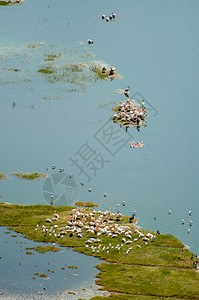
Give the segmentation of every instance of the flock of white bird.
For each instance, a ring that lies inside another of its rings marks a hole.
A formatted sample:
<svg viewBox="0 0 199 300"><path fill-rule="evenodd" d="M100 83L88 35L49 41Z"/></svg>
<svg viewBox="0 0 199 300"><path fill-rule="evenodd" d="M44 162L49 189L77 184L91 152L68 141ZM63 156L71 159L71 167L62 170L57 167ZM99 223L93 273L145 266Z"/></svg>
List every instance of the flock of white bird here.
<svg viewBox="0 0 199 300"><path fill-rule="evenodd" d="M69 237L76 236L81 239L86 233L94 234L95 237L89 238L85 243L86 248L91 248L92 252L106 251L108 255L110 250L114 249L118 250L118 251L122 249L124 245L129 245L136 244L138 248L142 247L137 243L140 241L145 241L144 245L151 241L152 242L155 238L155 234L148 233L145 235L135 226L133 228L127 225L119 225L118 223L114 223L113 220L119 221L123 217L121 213L111 213L110 210L106 211L93 211L87 214L85 206L80 209L75 208L71 210L71 220L66 222L68 223L64 226L60 227L56 224L48 228L48 225L36 226L35 231L41 229L44 235L52 236L56 239L57 238L63 238L69 232ZM121 236L121 243L118 243L115 247L110 241L109 246L102 246L102 240L99 238L102 234L112 239ZM46 223L50 223L58 221L59 216L55 210L53 217L50 219L46 219ZM125 246L126 255L133 248L131 247L127 249ZM95 246L97 242L98 246Z"/></svg>

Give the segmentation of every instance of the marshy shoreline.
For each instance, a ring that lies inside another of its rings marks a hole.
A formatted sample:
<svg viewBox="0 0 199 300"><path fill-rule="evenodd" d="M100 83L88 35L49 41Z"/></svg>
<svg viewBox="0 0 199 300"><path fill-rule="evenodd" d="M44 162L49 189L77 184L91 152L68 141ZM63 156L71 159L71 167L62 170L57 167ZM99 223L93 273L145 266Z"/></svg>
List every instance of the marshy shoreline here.
<svg viewBox="0 0 199 300"><path fill-rule="evenodd" d="M161 234L141 229L137 226L135 217L124 216L119 213L114 214L109 211L102 212L100 209L88 208L86 202L80 202L81 207L42 205L24 205L11 204L0 202L1 218L0 226L4 226L13 231L21 234L26 238L34 241L47 243L46 247L38 249L43 252L53 250L52 245L57 251L59 246L73 249L75 251L104 260L108 262L96 266L100 271L97 277L96 283L100 286L100 290L109 291L108 297L100 296L96 296L92 298L94 300L107 299L155 299L161 298L194 299L198 299L199 289L198 285L199 273L195 272L197 269L198 258L188 250L186 246L173 236L168 234Z"/></svg>

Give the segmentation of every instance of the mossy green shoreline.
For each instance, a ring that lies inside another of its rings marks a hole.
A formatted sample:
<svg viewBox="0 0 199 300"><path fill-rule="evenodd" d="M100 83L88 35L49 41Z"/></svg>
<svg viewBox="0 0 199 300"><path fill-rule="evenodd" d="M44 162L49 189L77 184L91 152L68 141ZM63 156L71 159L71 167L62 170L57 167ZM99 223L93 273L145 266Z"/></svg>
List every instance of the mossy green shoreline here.
<svg viewBox="0 0 199 300"><path fill-rule="evenodd" d="M161 299L171 298L180 299L199 299L199 272L195 272L196 264L198 261L197 257L188 250L178 239L171 235L158 234L144 230L139 229L136 225L136 220L130 220L128 216L124 216L107 212L98 212L92 209L85 207L79 208L67 206L61 206L57 207L44 205L34 205L26 206L10 204L1 202L0 205L1 215L0 226L6 226L10 230L24 235L24 237L38 242L55 243L67 247L84 254L94 256L109 262L98 265L99 271L97 282L101 288L112 293L107 297L98 296L91 299L94 300L107 299L157 299L161 297ZM109 234L101 234L99 228L104 228L106 223ZM72 227L77 229L73 232L69 229ZM47 251L44 246L41 252ZM52 246L47 245L52 252Z"/></svg>

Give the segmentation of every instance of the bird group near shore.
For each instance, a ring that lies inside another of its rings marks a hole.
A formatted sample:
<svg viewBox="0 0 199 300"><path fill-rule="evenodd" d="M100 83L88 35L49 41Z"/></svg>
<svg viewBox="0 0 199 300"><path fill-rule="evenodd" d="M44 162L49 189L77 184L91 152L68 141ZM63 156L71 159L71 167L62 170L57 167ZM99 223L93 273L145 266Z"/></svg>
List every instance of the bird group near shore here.
<svg viewBox="0 0 199 300"><path fill-rule="evenodd" d="M134 219L135 213L134 211L133 215L133 219L129 219L129 223L119 224L120 221L125 218L120 212L116 213L111 213L110 209L107 211L100 211L92 210L86 211L85 204L81 209L75 208L71 210L70 217L68 221L66 221L66 225L59 227L57 224L51 225L55 222L61 217L55 211L51 219L45 219L46 223L52 223L48 225L37 225L35 231L41 230L44 236L54 237L56 242L56 238L64 238L65 235L71 237L76 237L80 238L88 236L88 239L85 240L85 247L88 248L90 244L96 243L100 244L98 247L92 246L91 247L92 252L107 251L114 249L120 250L123 246L128 244L135 245L139 248L141 248L140 244L138 244L139 240L143 245L147 245L148 242L153 242L155 238L155 234L150 233L144 234L135 225L131 224ZM105 236L110 239L109 247L108 245L101 247L101 243L103 242L102 236ZM111 244L111 240L118 237L122 237L120 243L115 246ZM127 250L124 246L126 254L128 254L131 249L129 247Z"/></svg>

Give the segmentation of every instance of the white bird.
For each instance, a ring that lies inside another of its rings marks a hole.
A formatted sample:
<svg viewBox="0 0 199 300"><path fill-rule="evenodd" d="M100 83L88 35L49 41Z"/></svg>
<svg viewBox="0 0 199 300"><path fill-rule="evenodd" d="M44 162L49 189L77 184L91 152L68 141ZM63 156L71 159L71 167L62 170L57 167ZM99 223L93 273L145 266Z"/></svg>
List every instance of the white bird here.
<svg viewBox="0 0 199 300"><path fill-rule="evenodd" d="M170 211L169 209L168 214L171 215L171 210Z"/></svg>
<svg viewBox="0 0 199 300"><path fill-rule="evenodd" d="M104 197L107 197L107 195L108 194L104 193Z"/></svg>
<svg viewBox="0 0 199 300"><path fill-rule="evenodd" d="M116 14L112 12L112 17L115 18L116 18Z"/></svg>
<svg viewBox="0 0 199 300"><path fill-rule="evenodd" d="M109 22L109 18L107 16L106 21Z"/></svg>
<svg viewBox="0 0 199 300"><path fill-rule="evenodd" d="M91 192L91 191L90 187L88 191Z"/></svg>
<svg viewBox="0 0 199 300"><path fill-rule="evenodd" d="M187 231L188 235L190 233L190 229L188 229Z"/></svg>
<svg viewBox="0 0 199 300"><path fill-rule="evenodd" d="M70 173L69 176L71 179L73 177L72 173Z"/></svg>
<svg viewBox="0 0 199 300"><path fill-rule="evenodd" d="M82 181L79 183L83 186L84 185L84 181Z"/></svg>
<svg viewBox="0 0 199 300"><path fill-rule="evenodd" d="M103 19L105 19L105 15L103 13L102 18Z"/></svg>
<svg viewBox="0 0 199 300"><path fill-rule="evenodd" d="M182 225L184 225L184 219L182 219Z"/></svg>
<svg viewBox="0 0 199 300"><path fill-rule="evenodd" d="M191 213L193 212L189 211L189 216L191 216Z"/></svg>

